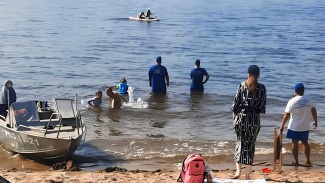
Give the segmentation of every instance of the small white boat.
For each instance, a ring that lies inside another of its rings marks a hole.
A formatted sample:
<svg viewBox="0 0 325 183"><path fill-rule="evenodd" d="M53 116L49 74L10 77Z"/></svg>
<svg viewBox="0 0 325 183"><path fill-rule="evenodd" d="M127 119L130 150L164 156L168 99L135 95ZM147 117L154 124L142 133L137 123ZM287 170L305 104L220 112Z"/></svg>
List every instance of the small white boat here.
<svg viewBox="0 0 325 183"><path fill-rule="evenodd" d="M147 103L141 100L143 99L139 98L138 98L136 102L134 102L133 93L134 88L133 87L129 87L128 89L129 101L128 103L124 102L123 105L123 107L132 108L146 108L148 107L148 103Z"/></svg>
<svg viewBox="0 0 325 183"><path fill-rule="evenodd" d="M141 19L137 17L129 17L129 20L146 21L149 21L147 22L154 21L159 21L158 15L157 17L156 15L155 18L143 18Z"/></svg>
<svg viewBox="0 0 325 183"><path fill-rule="evenodd" d="M123 103L123 107L132 108L148 108L148 103L147 103L141 100L143 99L139 98L138 97L137 102L130 102L126 103L126 102Z"/></svg>

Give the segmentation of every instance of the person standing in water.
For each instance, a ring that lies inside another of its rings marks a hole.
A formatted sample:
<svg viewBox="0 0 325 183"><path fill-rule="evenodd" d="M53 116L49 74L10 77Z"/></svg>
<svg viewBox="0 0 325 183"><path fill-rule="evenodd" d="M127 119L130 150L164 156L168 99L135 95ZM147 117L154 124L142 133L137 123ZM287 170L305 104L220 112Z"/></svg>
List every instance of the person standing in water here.
<svg viewBox="0 0 325 183"><path fill-rule="evenodd" d="M195 62L195 68L192 69L190 73L191 79L192 79L192 83L190 89L191 91L195 91L202 92L204 91L204 86L203 86L209 79L209 75L205 69L200 67L200 61L198 58ZM205 79L203 82L203 78L205 75Z"/></svg>
<svg viewBox="0 0 325 183"><path fill-rule="evenodd" d="M159 55L156 60L157 64L150 67L148 74L149 76L149 86L153 87L152 88L152 92L165 93L166 93L166 85L169 86L169 78L168 73L166 67L162 66L161 63L161 58Z"/></svg>
<svg viewBox="0 0 325 183"><path fill-rule="evenodd" d="M236 134L237 138L235 152L234 157L236 164L236 172L233 178L235 179L239 179L241 175L241 167L243 163L246 167L245 172L245 179L250 179L250 175L252 170L252 166L254 158L255 148L255 142L257 137L260 130L260 113L265 113L266 97L266 89L264 85L259 83L258 79L260 75L260 68L256 65L251 65L248 69L248 78L246 82L242 82L239 86L233 102L232 108L233 116L233 124Z"/></svg>
<svg viewBox="0 0 325 183"><path fill-rule="evenodd" d="M111 108L120 108L122 104L121 100L122 98L124 102L127 102L125 98L122 96L118 94L118 92L113 91L111 87L109 87L106 89L106 93L109 98L109 106L111 106Z"/></svg>
<svg viewBox="0 0 325 183"><path fill-rule="evenodd" d="M300 140L303 144L305 155L305 164L311 165L310 158L310 148L308 140L310 125L313 120L313 126L317 129L317 113L313 99L309 96L304 94L304 89L305 89L303 84L300 83L295 86L295 97L289 100L287 104L280 128L280 133L282 134L284 126L288 119L290 118L286 137L292 139L292 151L294 158L295 162L291 164L299 166L298 155L298 144Z"/></svg>

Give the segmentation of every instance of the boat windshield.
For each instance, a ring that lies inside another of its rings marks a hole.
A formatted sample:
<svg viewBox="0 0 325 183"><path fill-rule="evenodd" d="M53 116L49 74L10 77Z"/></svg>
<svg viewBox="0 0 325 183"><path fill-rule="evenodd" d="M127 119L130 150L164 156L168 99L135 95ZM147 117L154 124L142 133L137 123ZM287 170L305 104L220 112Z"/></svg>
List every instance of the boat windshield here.
<svg viewBox="0 0 325 183"><path fill-rule="evenodd" d="M17 102L12 104L12 108L15 115L16 122L21 122L34 121L38 121L39 119L37 110L36 103L35 101L29 101L27 102Z"/></svg>

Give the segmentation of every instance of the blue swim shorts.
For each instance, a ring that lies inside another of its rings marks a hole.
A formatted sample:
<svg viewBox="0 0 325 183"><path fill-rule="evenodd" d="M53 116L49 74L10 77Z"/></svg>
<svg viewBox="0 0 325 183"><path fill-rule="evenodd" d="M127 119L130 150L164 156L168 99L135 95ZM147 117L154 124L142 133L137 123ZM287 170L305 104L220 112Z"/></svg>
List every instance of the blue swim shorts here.
<svg viewBox="0 0 325 183"><path fill-rule="evenodd" d="M308 140L309 132L309 130L305 131L293 131L289 129L288 129L286 137L294 140L305 141L303 140Z"/></svg>

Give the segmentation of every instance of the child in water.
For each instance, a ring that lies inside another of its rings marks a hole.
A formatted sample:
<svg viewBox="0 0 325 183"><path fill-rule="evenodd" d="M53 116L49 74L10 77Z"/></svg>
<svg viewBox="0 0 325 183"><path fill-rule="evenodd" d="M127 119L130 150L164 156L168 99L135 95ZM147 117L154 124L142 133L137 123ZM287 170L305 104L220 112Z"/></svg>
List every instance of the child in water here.
<svg viewBox="0 0 325 183"><path fill-rule="evenodd" d="M97 95L93 98L87 101L89 102L87 102L90 106L95 107L100 107L101 105L102 95L102 91L98 91L94 94Z"/></svg>
<svg viewBox="0 0 325 183"><path fill-rule="evenodd" d="M116 88L119 89L119 94L127 94L128 88L127 82L125 78L120 78L120 84L118 84Z"/></svg>

